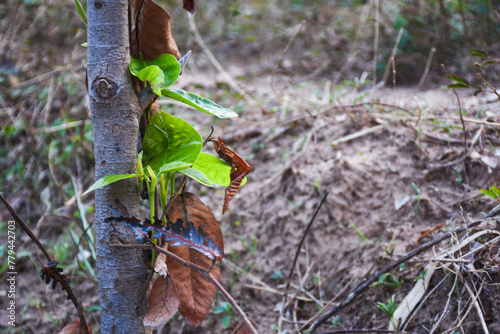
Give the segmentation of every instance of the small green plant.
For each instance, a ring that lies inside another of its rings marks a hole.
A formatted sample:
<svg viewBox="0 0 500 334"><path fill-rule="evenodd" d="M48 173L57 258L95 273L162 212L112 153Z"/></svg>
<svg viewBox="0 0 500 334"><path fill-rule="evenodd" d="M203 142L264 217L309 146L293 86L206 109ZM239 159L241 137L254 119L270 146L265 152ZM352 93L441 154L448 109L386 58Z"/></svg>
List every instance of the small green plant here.
<svg viewBox="0 0 500 334"><path fill-rule="evenodd" d="M270 277L272 279L283 279L283 275L281 270L277 270L279 271L275 271Z"/></svg>
<svg viewBox="0 0 500 334"><path fill-rule="evenodd" d="M355 223L351 221L352 222L350 222L354 229L361 238L362 240L368 244L372 244L373 242L373 241L367 238L358 228L355 224Z"/></svg>
<svg viewBox="0 0 500 334"><path fill-rule="evenodd" d="M489 91L496 95L500 100L500 93L498 89L492 86L492 84L485 79L483 72L488 65L498 64L500 63L500 59L496 58L490 57L486 51L475 49L470 49L472 56L480 58L484 60L483 62L476 62L475 64L478 70L477 76L482 82L482 83L486 88L478 85L472 84L466 79L462 77L455 75L450 75L446 77L451 83L447 87L451 89L474 89L474 97L484 91Z"/></svg>
<svg viewBox="0 0 500 334"><path fill-rule="evenodd" d="M364 72L359 78L355 77L353 81L347 80L342 81L339 85L334 86L334 92L331 96L329 100L330 104L332 104L342 97L346 95L353 89L354 89L356 93L352 100L352 104L356 104L362 102L364 98L368 95L370 91L368 89L361 93L361 89L365 86L371 84L372 82L371 80L367 80L368 72Z"/></svg>
<svg viewBox="0 0 500 334"><path fill-rule="evenodd" d="M340 315L336 315L338 316L333 317L331 321L331 323L329 327L330 328L337 328L339 325L341 321L341 319Z"/></svg>
<svg viewBox="0 0 500 334"><path fill-rule="evenodd" d="M402 283L398 278L391 273L385 273L379 277L378 281L374 282L371 286L376 286L381 284L393 286L397 288L398 290L401 289Z"/></svg>
<svg viewBox="0 0 500 334"><path fill-rule="evenodd" d="M393 326L393 328L397 328L397 327L394 321L394 313L396 310L400 305L401 304L396 305L395 302L395 295L392 295L390 299L389 298L385 304L381 302L377 302L377 307L379 307L389 318Z"/></svg>
<svg viewBox="0 0 500 334"><path fill-rule="evenodd" d="M412 182L412 186L414 189L416 193L416 195L414 195L414 199L418 200L417 201L417 204L415 210L415 215L418 216L420 208L421 199L422 199L421 195L421 191L420 190L414 182Z"/></svg>
<svg viewBox="0 0 500 334"><path fill-rule="evenodd" d="M489 189L480 189L480 192L487 196L488 196L494 199L499 202L500 202L500 189L496 186L492 185Z"/></svg>
<svg viewBox="0 0 500 334"><path fill-rule="evenodd" d="M440 130L444 131L447 135L447 136L451 138L451 133L452 129L463 129L462 127L453 125L448 121L444 124L439 123L437 120L433 119L431 119L431 121L438 125L431 130L434 131Z"/></svg>
<svg viewBox="0 0 500 334"><path fill-rule="evenodd" d="M250 251L253 256L257 255L256 254L257 248L257 234L255 233L251 241L249 240L248 239L246 235L240 236L236 235L237 238L242 242L246 249Z"/></svg>
<svg viewBox="0 0 500 334"><path fill-rule="evenodd" d="M321 189L321 182L320 178L316 178L316 183L312 185L315 187L315 188L320 198L323 198L323 193Z"/></svg>
<svg viewBox="0 0 500 334"><path fill-rule="evenodd" d="M226 328L228 327L230 322L233 318L233 316L232 307L230 303L221 301L223 302L219 302L219 306L214 310L214 314L220 314L224 313L224 314L221 321L222 321L222 325L225 329Z"/></svg>
<svg viewBox="0 0 500 334"><path fill-rule="evenodd" d="M421 279L424 279L427 272L427 269L426 269L422 272L423 273L419 275L414 278L414 280L415 282Z"/></svg>

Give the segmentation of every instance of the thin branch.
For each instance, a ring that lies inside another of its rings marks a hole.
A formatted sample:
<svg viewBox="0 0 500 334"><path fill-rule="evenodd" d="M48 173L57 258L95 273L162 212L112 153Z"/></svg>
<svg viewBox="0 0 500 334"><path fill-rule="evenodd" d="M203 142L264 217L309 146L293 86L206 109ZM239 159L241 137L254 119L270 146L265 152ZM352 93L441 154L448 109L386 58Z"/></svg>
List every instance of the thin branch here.
<svg viewBox="0 0 500 334"><path fill-rule="evenodd" d="M306 228L298 245L293 262L292 266L289 273L285 290L283 298L284 298L282 305L282 310L281 315L283 314L286 307L287 298L292 278L295 268L302 246L309 231L315 219L326 199L330 191L327 191L323 197L314 214ZM280 315L280 320L278 326L281 329L281 321L282 319Z"/></svg>
<svg viewBox="0 0 500 334"><path fill-rule="evenodd" d="M156 97L158 97L152 90L151 86L148 83L141 91L138 95L138 102L141 113L145 111L148 106L153 102Z"/></svg>
<svg viewBox="0 0 500 334"><path fill-rule="evenodd" d="M222 66L210 50L205 43L199 32L194 19L194 15L188 15L189 24L192 31L197 42L211 62L216 68L219 72L233 89L244 98L260 106L261 106L261 103L246 92L236 83L228 73Z"/></svg>
<svg viewBox="0 0 500 334"><path fill-rule="evenodd" d="M4 197L2 193L0 193L0 199L4 204L7 209L17 223L25 232L30 238L38 247L47 259L47 262L51 262L53 260L47 251L43 246L38 239L24 221L20 217L15 210L8 202ZM77 310L80 321L80 330L83 330L86 334L90 333L89 325L86 318L84 309L73 292L68 284L64 286L67 293L70 298L74 304Z"/></svg>
<svg viewBox="0 0 500 334"><path fill-rule="evenodd" d="M110 244L111 247L124 248L137 248L150 249L156 252L162 253L170 257L184 266L188 267L201 273L206 276L209 280L213 282L221 292L227 299L231 306L235 308L238 312L241 317L245 322L251 330L252 334L258 334L257 330L253 326L250 320L232 297L215 278L211 275L210 271L202 267L185 260L169 251L166 250L154 244L151 239L145 237L146 242L147 240L151 244L135 244L131 245L125 244Z"/></svg>
<svg viewBox="0 0 500 334"><path fill-rule="evenodd" d="M23 221L17 213L10 205L6 199L4 197L2 193L0 193L0 199L4 204L7 209L10 213L19 226L21 226L21 227L30 238L38 247L47 259L47 263L53 260L47 251L24 221Z"/></svg>
<svg viewBox="0 0 500 334"><path fill-rule="evenodd" d="M453 91L457 99L457 103L458 103L460 119L462 124L462 128L464 135L464 145L465 153L463 154L467 154L468 149L467 146L467 134L464 120L461 106L460 99L456 91L456 89L453 89ZM472 147L471 148L472 150Z"/></svg>
<svg viewBox="0 0 500 334"><path fill-rule="evenodd" d="M425 69L419 82L417 86L416 90L419 91L425 80L428 74L429 70L432 60L434 53L437 51L435 47L432 47L429 53L429 57L428 57Z"/></svg>
<svg viewBox="0 0 500 334"><path fill-rule="evenodd" d="M456 165L462 162L468 157L469 157L472 152L472 150L481 133L483 130L483 126L481 126L479 130L476 133L472 141L470 149L467 150L466 142L465 145L466 149L464 155L461 157L455 160L442 164L430 164L428 169L432 169L448 167Z"/></svg>
<svg viewBox="0 0 500 334"><path fill-rule="evenodd" d="M379 278L380 276L398 266L409 259L421 253L444 240L448 239L453 234L459 233L478 225L485 220L500 214L500 208L499 208L477 220L462 226L454 231L446 233L439 237L406 254L406 255L386 266L373 275L372 277L360 285L352 292L348 296L343 302L331 309L314 324L311 329L311 333L315 331L318 327L336 313L348 305L367 288Z"/></svg>
<svg viewBox="0 0 500 334"><path fill-rule="evenodd" d="M281 101L283 100L283 98L280 93L276 90L274 83L275 75L277 70L281 65L283 61L285 56L289 50L294 41L302 30L302 29L305 25L307 22L303 20L296 31L295 32L292 36L283 50L278 61L273 69L271 73L271 88Z"/></svg>
<svg viewBox="0 0 500 334"><path fill-rule="evenodd" d="M388 60L386 66L383 76L382 83L383 87L388 77L390 67L392 62L393 62L397 52L398 48L402 35L404 32L404 28L400 28L394 46L392 50L391 55Z"/></svg>

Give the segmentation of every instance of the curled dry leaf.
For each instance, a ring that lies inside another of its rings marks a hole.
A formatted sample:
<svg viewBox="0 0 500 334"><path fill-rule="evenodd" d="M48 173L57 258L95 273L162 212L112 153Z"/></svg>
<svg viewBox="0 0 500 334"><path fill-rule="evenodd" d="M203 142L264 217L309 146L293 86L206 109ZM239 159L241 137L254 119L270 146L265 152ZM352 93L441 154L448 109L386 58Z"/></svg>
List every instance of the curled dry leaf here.
<svg viewBox="0 0 500 334"><path fill-rule="evenodd" d="M161 276L166 277L168 273L168 269L166 264L166 260L167 256L163 253L159 253L154 264L154 268L155 272L159 274ZM168 243L164 245L166 246L162 247L164 250L168 250Z"/></svg>
<svg viewBox="0 0 500 334"><path fill-rule="evenodd" d="M203 273L184 266L169 257L166 261L171 277L179 298L179 310L190 324L197 326L205 319L211 307L217 291L217 288ZM220 248L222 255L215 259L215 265L221 262L223 254L223 239L221 230L211 211L192 193L184 193L174 197L167 212L168 219L175 221L189 222L204 231L206 237L214 242L216 246ZM170 251L183 259L208 270L212 268L210 272L215 279L219 280L220 276L220 269L214 265L214 261L201 253L187 246L177 246L175 247L168 247Z"/></svg>
<svg viewBox="0 0 500 334"><path fill-rule="evenodd" d="M240 321L237 325L232 333L233 334L251 334L253 333L246 322L244 320L240 320ZM254 321L250 320L251 323L255 330L256 329L257 331L257 326Z"/></svg>
<svg viewBox="0 0 500 334"><path fill-rule="evenodd" d="M80 322L79 320L75 320L64 327L58 334L77 334L81 333L80 328ZM89 323L89 329L91 334L92 334L92 327Z"/></svg>
<svg viewBox="0 0 500 334"><path fill-rule="evenodd" d="M178 59L181 58L176 42L171 33L171 21L169 16L161 7L157 5L151 0L135 0L131 2L135 10L135 26L131 33L131 54L134 58L139 59L139 52L144 60L151 60L156 58L162 54L170 54L174 56Z"/></svg>
<svg viewBox="0 0 500 334"><path fill-rule="evenodd" d="M165 277L159 276L154 283L148 298L148 310L143 321L146 326L156 327L162 324L171 318L177 310L179 305L179 300L170 276Z"/></svg>
<svg viewBox="0 0 500 334"><path fill-rule="evenodd" d="M252 169L244 159L234 151L225 145L221 137L216 138L218 139L213 139L214 147L220 158L226 162L231 168L230 178L231 182L229 186L226 188L225 193L224 203L222 213L224 214L227 210L232 197L236 194L239 189L242 182L245 177Z"/></svg>

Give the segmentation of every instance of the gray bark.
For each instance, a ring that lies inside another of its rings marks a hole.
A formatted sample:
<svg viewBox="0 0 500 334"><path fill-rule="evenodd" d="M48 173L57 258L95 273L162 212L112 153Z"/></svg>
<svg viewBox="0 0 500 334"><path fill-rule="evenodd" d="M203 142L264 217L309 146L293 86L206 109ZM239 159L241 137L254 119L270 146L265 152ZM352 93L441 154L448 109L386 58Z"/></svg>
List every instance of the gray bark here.
<svg viewBox="0 0 500 334"><path fill-rule="evenodd" d="M128 70L129 58L129 44L127 0L89 0L88 5L88 65L87 69L90 107L93 124L96 180L106 175L113 174L135 173L136 169L139 108L137 98L133 90ZM108 206L115 208L123 215L139 217L139 199L136 179L129 179L114 183L96 191L95 205L96 211L97 271L101 308L101 319L102 333L144 333L149 330L144 328L142 321L145 310L144 286L148 270L143 260L143 251L136 249L122 249L112 248L108 245L114 242L135 243L134 234L120 223L106 223L105 218L114 216Z"/></svg>

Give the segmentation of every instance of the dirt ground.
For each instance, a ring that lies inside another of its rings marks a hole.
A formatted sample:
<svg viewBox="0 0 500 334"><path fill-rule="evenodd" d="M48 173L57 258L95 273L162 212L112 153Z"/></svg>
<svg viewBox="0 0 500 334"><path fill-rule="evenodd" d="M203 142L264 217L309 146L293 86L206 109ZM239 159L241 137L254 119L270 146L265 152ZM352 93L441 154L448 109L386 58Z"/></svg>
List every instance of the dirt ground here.
<svg viewBox="0 0 500 334"><path fill-rule="evenodd" d="M295 301L291 310L285 315L282 330L290 334L313 315L319 306L335 297L339 303L359 284L385 265L443 233L443 229L433 232L419 243L420 232L442 223L446 231L480 216L494 207L496 202L480 196L479 189L498 183L500 175L500 152L493 142L498 143L499 102L488 104L484 100L462 95L461 102L463 111L467 109L466 128L469 143L475 143L465 160L461 129L454 129L449 136L428 119L433 116L443 117L438 123L460 124L457 101L452 91L440 90L420 92L410 89L385 89L371 93L365 98L382 104L345 108L340 107L304 110L303 102L322 89L313 85L307 89L286 90L290 97L288 110L265 115L246 111L242 120L220 126L215 133L235 140L230 143L246 156L254 168L246 185L232 205L231 213L220 220L225 231L225 246L232 262L245 270L231 290L264 333L270 332L280 316L282 298L276 290L282 291L300 239L322 197L329 192L325 205L321 208L307 237L294 274L292 293L316 302ZM390 321L376 306L376 302L384 302L394 293L398 302L407 294L433 252L430 250L404 264L404 269L392 272L402 283L400 288L383 285L371 287L337 315L335 329L364 328L385 328ZM406 328L410 332L427 333L436 320L433 315L441 315L446 307L447 294L454 282L449 278L429 296ZM456 325L457 315L463 314L462 291L436 331L441 333ZM462 328L464 333L482 333L477 316L472 313ZM211 207L221 206L222 193L201 198ZM442 280L449 268L442 267L432 279L429 290ZM494 127L473 122L479 110L483 110L484 120L497 123ZM483 301L488 306L491 325L498 320L496 305ZM374 131L335 145L331 142L369 129ZM223 267L229 282L235 275L227 265ZM490 284L495 284L496 269L490 273ZM354 229L354 225L363 233L365 240ZM437 246L446 249L448 241ZM492 288L488 293L498 298ZM257 138L247 138L260 133Z"/></svg>
<svg viewBox="0 0 500 334"><path fill-rule="evenodd" d="M470 90L455 92L434 85L428 90L388 85L377 89L368 82L356 86L364 71L347 71L340 77L327 71L294 71L294 49L274 72L280 52L247 63L229 62L223 68L247 93L241 98L223 74L214 69L201 49L192 57L176 87L203 94L240 114L239 119L221 120L160 100L164 110L189 121L205 138L215 126L214 136L220 136L253 167L246 183L232 201L228 213L221 215L224 188L209 189L190 182L187 186L211 209L222 227L226 257L221 268L222 283L259 328L259 333L287 333L304 333L301 327L312 321L315 314L345 301L352 291L382 268L444 233L451 232L492 211L499 203L478 190L500 184L500 103L494 95L482 94L475 98ZM23 51L26 45L9 44L25 67L16 69L7 56L0 57L1 150L0 165L4 172L0 189L59 261L84 306L95 333L99 333L99 302L94 270L82 266L83 257L94 265L90 247L77 248L69 231L80 231L82 211L91 225L93 221L93 196L86 196L79 204L73 186L81 192L94 182L90 127L85 101L84 50L72 40L63 45L60 37L69 34L59 27L40 31L32 24L24 35L40 36L53 50L34 45L30 51ZM486 333L500 333L499 239L498 218L493 218L447 239L392 269L384 284L368 287L322 326L317 332L359 329L387 329L391 319L377 306L394 296L399 305L424 274L432 259L445 254L447 258L438 263L420 302L400 328L406 333ZM78 316L60 287L54 290L39 278L41 258L27 236L18 233L16 246L17 294L18 316L15 330L0 322L2 333L56 333ZM156 333L230 333L240 319L236 311L228 307L223 313L213 313L196 329L177 314ZM327 200L317 213L299 254L284 312L282 304L286 283L300 240L325 194ZM7 319L8 288L3 279L0 286L0 319ZM66 124L67 118L88 121L68 130L42 130L52 125ZM2 235L6 235L7 212L1 209ZM226 306L224 297L218 294L213 309ZM456 251L449 250L465 238L468 244ZM81 27L74 39L85 41ZM420 240L422 231L438 227ZM53 56L59 47L66 51L59 57ZM54 68L54 58L65 66ZM18 127L20 119L29 125ZM6 33L0 42L10 40Z"/></svg>
<svg viewBox="0 0 500 334"><path fill-rule="evenodd" d="M474 97L464 92L460 99L465 122L469 150L465 153L462 129L452 128L448 136L444 129L446 125L460 126L456 96L449 90L416 91L410 88L369 90L361 100L364 104L350 102L365 93L351 90L331 105L326 87L311 81L297 88L285 85L286 77L278 77L275 95L270 87L272 78L260 75L258 82L240 82L256 100L281 106L274 111L265 110L266 106L257 105L243 111L239 119L221 121L165 103L164 109L191 121L204 136L212 124L216 128L214 136L222 136L230 146L246 158L253 168L247 183L233 200L229 212L222 217L223 188L212 191L193 185L188 186L212 209L224 231L226 260L222 266L223 283L263 333L272 333L279 322L284 288L298 244L322 197L328 192L328 196L305 240L292 281L291 296L292 307L282 316L282 333L292 333L335 297L335 303L341 302L357 286L385 265L434 238L490 211L497 204L494 200L480 196L479 189L498 184L500 177L499 103L490 96ZM395 295L398 303L406 296L434 253L451 245L448 239L391 272L401 283L400 287L382 284L369 288L328 322L324 329L387 328L390 319L375 305ZM18 263L20 300L23 316L17 326L22 333L52 333L77 316L62 291L45 286L37 276L35 266L26 258ZM427 290L429 294L404 330L410 332L427 334L443 312L448 312L436 330L441 333L457 325L458 316L463 314L471 302L465 284L479 290L479 278L462 271L457 286L448 266L442 266L436 271ZM491 333L498 333L498 266L488 267L487 262L498 261L497 246L479 257L478 264L485 287L479 298ZM229 333L239 320L234 310L228 328L223 328L221 314L210 314L199 328L194 328L177 315L157 333ZM216 90L223 100L227 98L228 87L214 74L184 74L180 85ZM73 285L86 308L98 304L96 281L72 272ZM461 333L483 333L477 313L474 308L460 325ZM52 238L60 226L55 218L50 223L50 232L37 228L42 237ZM419 243L420 232L443 223L445 227L433 232ZM98 311L89 311L89 319L98 331ZM19 251L33 251L26 238L22 236ZM10 197L22 209L22 197L18 194ZM454 286L457 293L447 302L449 292ZM251 75L240 68L234 75ZM218 295L214 307L225 301ZM495 227L493 220L480 228Z"/></svg>

